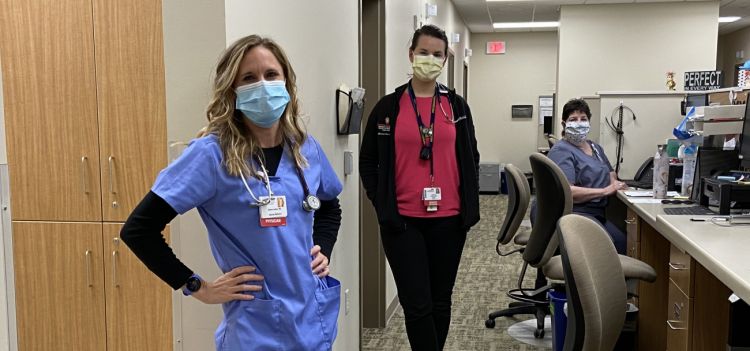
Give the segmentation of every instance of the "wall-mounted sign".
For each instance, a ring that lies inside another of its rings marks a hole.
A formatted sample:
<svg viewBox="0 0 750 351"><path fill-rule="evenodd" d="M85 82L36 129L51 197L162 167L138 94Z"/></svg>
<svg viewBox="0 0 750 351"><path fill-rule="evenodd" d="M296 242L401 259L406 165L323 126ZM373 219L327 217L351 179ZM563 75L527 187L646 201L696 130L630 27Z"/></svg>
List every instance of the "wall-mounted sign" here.
<svg viewBox="0 0 750 351"><path fill-rule="evenodd" d="M491 54L505 54L506 50L505 42L503 41L488 41L486 45L486 54L490 55Z"/></svg>
<svg viewBox="0 0 750 351"><path fill-rule="evenodd" d="M704 91L718 89L721 87L722 81L722 71L697 71L693 72L685 72L684 77L684 91Z"/></svg>

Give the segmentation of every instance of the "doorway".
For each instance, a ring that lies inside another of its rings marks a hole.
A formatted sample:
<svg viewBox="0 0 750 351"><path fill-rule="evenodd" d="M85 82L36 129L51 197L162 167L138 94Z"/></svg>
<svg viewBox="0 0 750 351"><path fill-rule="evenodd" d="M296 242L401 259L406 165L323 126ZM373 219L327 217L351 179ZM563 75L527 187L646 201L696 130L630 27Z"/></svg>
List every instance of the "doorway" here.
<svg viewBox="0 0 750 351"><path fill-rule="evenodd" d="M375 211L360 183L360 289L361 293L360 304L361 328L384 328L386 323L386 260L379 237L379 226ZM361 0L360 9L360 75L361 85L365 90L365 108L362 120L361 133L363 133L370 113L374 105L385 93L385 0Z"/></svg>

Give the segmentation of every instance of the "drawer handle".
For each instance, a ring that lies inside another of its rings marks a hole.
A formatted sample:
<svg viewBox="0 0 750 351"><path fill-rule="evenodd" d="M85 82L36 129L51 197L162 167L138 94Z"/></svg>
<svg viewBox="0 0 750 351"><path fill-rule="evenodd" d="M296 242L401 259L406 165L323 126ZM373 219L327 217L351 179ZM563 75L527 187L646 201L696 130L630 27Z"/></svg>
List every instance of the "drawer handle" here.
<svg viewBox="0 0 750 351"><path fill-rule="evenodd" d="M680 321L667 320L666 322L669 328L673 330L685 330L688 328L680 327L676 327L671 323L680 323Z"/></svg>
<svg viewBox="0 0 750 351"><path fill-rule="evenodd" d="M687 270L686 265L681 263L675 263L669 262L669 267L674 270Z"/></svg>
<svg viewBox="0 0 750 351"><path fill-rule="evenodd" d="M91 275L91 265L92 253L90 250L86 250L85 252L86 266L86 278L88 288L93 286Z"/></svg>
<svg viewBox="0 0 750 351"><path fill-rule="evenodd" d="M636 222L636 218L631 218L633 219L626 219L623 221L627 224L635 224Z"/></svg>

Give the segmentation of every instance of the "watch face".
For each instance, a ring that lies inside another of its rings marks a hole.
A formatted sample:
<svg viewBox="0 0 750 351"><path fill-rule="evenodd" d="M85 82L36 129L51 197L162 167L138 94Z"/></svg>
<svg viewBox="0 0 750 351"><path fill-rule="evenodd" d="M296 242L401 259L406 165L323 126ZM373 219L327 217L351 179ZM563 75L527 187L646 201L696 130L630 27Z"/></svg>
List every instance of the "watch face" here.
<svg viewBox="0 0 750 351"><path fill-rule="evenodd" d="M201 286L201 282L200 278L196 277L190 277L186 284L186 288L191 292L195 292L199 290Z"/></svg>

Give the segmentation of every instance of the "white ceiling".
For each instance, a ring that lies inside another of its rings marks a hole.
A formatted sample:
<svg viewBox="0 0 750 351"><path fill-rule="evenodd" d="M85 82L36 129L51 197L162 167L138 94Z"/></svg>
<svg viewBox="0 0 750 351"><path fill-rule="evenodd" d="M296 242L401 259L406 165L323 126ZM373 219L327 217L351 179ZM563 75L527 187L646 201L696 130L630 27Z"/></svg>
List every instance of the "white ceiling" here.
<svg viewBox="0 0 750 351"><path fill-rule="evenodd" d="M492 22L559 21L559 10L561 5L599 4L626 3L673 2L698 1L706 0L533 0L488 2L484 0L452 0L471 32L528 31L528 29L518 30L497 30L493 28ZM721 0L720 11L720 16L739 16L743 19L733 23L719 23L719 34L726 34L750 26L750 0ZM557 30L553 29L532 29L534 31Z"/></svg>

